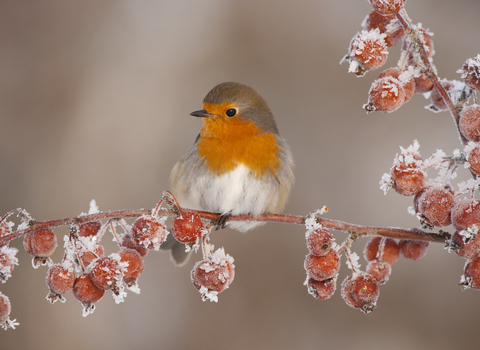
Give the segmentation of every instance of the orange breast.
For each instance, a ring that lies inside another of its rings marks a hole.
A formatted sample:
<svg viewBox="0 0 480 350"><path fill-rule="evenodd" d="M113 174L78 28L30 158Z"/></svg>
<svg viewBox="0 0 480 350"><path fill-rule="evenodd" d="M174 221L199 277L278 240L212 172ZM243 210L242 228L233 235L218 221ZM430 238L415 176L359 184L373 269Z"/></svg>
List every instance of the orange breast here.
<svg viewBox="0 0 480 350"><path fill-rule="evenodd" d="M205 118L203 121L203 126L200 132L201 136L197 144L198 152L198 156L205 160L209 171L213 172L219 175L230 171L242 164L251 169L254 175L258 176L262 176L268 173L276 174L281 162L277 153L282 151L278 144L275 134L271 132L267 133L261 133L260 129L252 123L248 121L234 120L224 120L221 118Z"/></svg>

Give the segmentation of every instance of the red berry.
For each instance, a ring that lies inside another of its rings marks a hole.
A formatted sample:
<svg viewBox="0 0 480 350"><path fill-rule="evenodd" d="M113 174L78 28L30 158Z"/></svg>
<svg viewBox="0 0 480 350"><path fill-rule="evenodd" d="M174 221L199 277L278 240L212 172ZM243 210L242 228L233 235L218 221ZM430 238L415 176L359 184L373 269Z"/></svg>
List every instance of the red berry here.
<svg viewBox="0 0 480 350"><path fill-rule="evenodd" d="M415 93L424 93L428 92L432 90L434 86L432 81L423 74L422 73L419 77L415 77L414 79L415 85Z"/></svg>
<svg viewBox="0 0 480 350"><path fill-rule="evenodd" d="M376 260L371 260L373 261L369 261L366 270L366 272L374 277L378 284L385 284L389 279L389 277L391 273L391 265L388 263L384 261Z"/></svg>
<svg viewBox="0 0 480 350"><path fill-rule="evenodd" d="M380 14L385 16L392 15L393 15L399 12L404 6L406 2L406 0L368 0L374 10Z"/></svg>
<svg viewBox="0 0 480 350"><path fill-rule="evenodd" d="M387 35L384 40L388 48L397 44L402 40L405 35L405 30L401 27L393 32L387 32L387 26L392 23L398 22L395 15L384 16L373 10L364 20L362 24L363 28L368 31L378 28L381 33L385 33Z"/></svg>
<svg viewBox="0 0 480 350"><path fill-rule="evenodd" d="M131 233L133 242L137 245L144 246L145 248L159 250L160 246L165 240L168 232L167 231L164 222L156 217L149 215L143 215L135 220L132 226Z"/></svg>
<svg viewBox="0 0 480 350"><path fill-rule="evenodd" d="M138 245L133 242L132 237L130 234L126 234L122 236L121 244L119 244L123 247L136 250L142 257L144 257L148 254L149 250L150 249L143 247L145 246Z"/></svg>
<svg viewBox="0 0 480 350"><path fill-rule="evenodd" d="M475 258L469 262L465 268L465 276L469 282L469 286L473 289L480 290L480 257Z"/></svg>
<svg viewBox="0 0 480 350"><path fill-rule="evenodd" d="M367 71L380 68L386 61L388 55L387 46L384 39L386 35L381 33L379 29L374 29L370 31L363 31L352 38L350 45L349 53L346 58L351 64L348 72L353 72L358 76L363 76Z"/></svg>
<svg viewBox="0 0 480 350"><path fill-rule="evenodd" d="M23 245L25 250L29 255L34 256L34 252L33 252L31 244L31 240L33 235L33 232L29 232L24 236Z"/></svg>
<svg viewBox="0 0 480 350"><path fill-rule="evenodd" d="M381 73L378 78L391 77L392 77L399 80L402 84L405 92L405 99L404 103L408 102L411 98L413 95L415 91L415 82L413 76L411 77L406 81L402 80L403 78L400 71L398 67L391 67L393 68L389 68Z"/></svg>
<svg viewBox="0 0 480 350"><path fill-rule="evenodd" d="M436 87L434 87L431 92L431 100L432 104L428 107L434 111L443 111L448 110L448 107L439 91ZM440 82L441 84L444 88L448 95L449 93L450 97L452 97L455 90L459 88L458 83L457 85L458 82L453 81L441 80Z"/></svg>
<svg viewBox="0 0 480 350"><path fill-rule="evenodd" d="M428 250L429 242L424 241L412 240L400 240L399 245L400 251L404 257L410 260L416 261L422 259L426 254Z"/></svg>
<svg viewBox="0 0 480 350"><path fill-rule="evenodd" d="M97 220L98 221L87 222L83 224L80 225L78 231L78 235L86 237L91 236L95 236L98 232L100 229L102 225L101 221Z"/></svg>
<svg viewBox="0 0 480 350"><path fill-rule="evenodd" d="M372 238L366 245L364 249L364 256L367 261L371 261L378 260L386 262L390 265L394 265L398 259L399 255L399 247L397 243L394 239L390 238L381 237L377 236Z"/></svg>
<svg viewBox="0 0 480 350"><path fill-rule="evenodd" d="M397 157L391 170L391 175L394 182L393 187L397 193L407 196L414 195L422 190L425 185L425 174L423 168L423 163L422 159L418 154L408 152Z"/></svg>
<svg viewBox="0 0 480 350"><path fill-rule="evenodd" d="M81 262L84 268L88 267L91 263L93 261L98 258L100 258L104 256L104 247L100 244L95 244L93 251L87 251L83 250L76 253L78 258Z"/></svg>
<svg viewBox="0 0 480 350"><path fill-rule="evenodd" d="M191 280L196 289L200 291L204 300L208 298L212 301L216 301L216 294L221 292L228 288L234 278L234 264L227 258L217 258L215 259L208 259L197 262L191 272Z"/></svg>
<svg viewBox="0 0 480 350"><path fill-rule="evenodd" d="M0 292L0 325L4 325L6 323L9 318L11 311L11 304L9 299L7 296ZM6 330L5 326L2 327L4 327Z"/></svg>
<svg viewBox="0 0 480 350"><path fill-rule="evenodd" d="M480 147L476 144L475 147L467 152L467 158L469 165L470 170L475 174L480 176Z"/></svg>
<svg viewBox="0 0 480 350"><path fill-rule="evenodd" d="M334 293L336 289L336 278L326 279L328 280L318 281L314 279L309 278L307 282L308 293L318 300L325 300L330 298Z"/></svg>
<svg viewBox="0 0 480 350"><path fill-rule="evenodd" d="M406 94L403 85L399 80L392 77L386 77L377 79L373 82L369 92L368 103L363 106L367 113L378 111L389 113L398 109L405 101Z"/></svg>
<svg viewBox="0 0 480 350"><path fill-rule="evenodd" d="M0 246L0 281L4 282L11 277L13 272L14 266L18 264L18 259L16 258L16 254L18 251L18 249L12 247L4 246Z"/></svg>
<svg viewBox="0 0 480 350"><path fill-rule="evenodd" d="M451 216L452 224L456 230L460 231L468 229L475 225L480 229L480 207L479 202L473 199L465 199L456 203L453 207L451 211Z"/></svg>
<svg viewBox="0 0 480 350"><path fill-rule="evenodd" d="M84 304L92 304L98 301L104 296L105 290L99 288L93 283L91 279L90 274L84 274L76 278L73 288L73 294L78 300Z"/></svg>
<svg viewBox="0 0 480 350"><path fill-rule="evenodd" d="M64 294L72 289L75 281L75 277L73 267L69 268L61 264L54 264L49 267L46 276L46 283L52 293L59 294Z"/></svg>
<svg viewBox="0 0 480 350"><path fill-rule="evenodd" d="M122 280L123 276L123 265L120 265L120 259L117 254L117 257L111 256L105 257L98 259L93 262L93 266L90 274L92 282L99 288L106 290L110 289L115 288L118 283Z"/></svg>
<svg viewBox="0 0 480 350"><path fill-rule="evenodd" d="M457 71L457 72L462 74L462 79L464 79L465 84L475 90L480 90L480 55L477 55L476 57L468 59L464 64L461 70Z"/></svg>
<svg viewBox="0 0 480 350"><path fill-rule="evenodd" d="M428 221L435 226L440 227L446 226L451 224L451 209L455 203L453 193L441 186L428 188L426 191L425 190L418 200L418 209L421 214L423 214Z"/></svg>
<svg viewBox="0 0 480 350"><path fill-rule="evenodd" d="M144 267L144 263L143 259L138 251L134 250L134 249L122 248L118 253L122 262L127 262L128 266L125 269L123 279L128 285L134 283L143 271Z"/></svg>
<svg viewBox="0 0 480 350"><path fill-rule="evenodd" d="M470 239L466 244L464 238L458 231L455 231L451 238L451 246L456 254L461 257L467 259L472 259L480 255L480 238L475 237L474 239Z"/></svg>
<svg viewBox="0 0 480 350"><path fill-rule="evenodd" d="M44 258L51 256L55 250L57 246L57 239L54 231L48 228L42 228L34 231L30 239L31 246L31 250L34 256Z"/></svg>
<svg viewBox="0 0 480 350"><path fill-rule="evenodd" d="M480 142L480 105L474 104L466 108L460 113L459 126L460 131L465 138L470 141L476 142Z"/></svg>
<svg viewBox="0 0 480 350"><path fill-rule="evenodd" d="M304 267L307 273L307 277L320 281L332 278L338 273L340 266L340 259L337 252L333 249L330 249L326 255L322 256L316 256L312 254L307 255L304 263Z"/></svg>
<svg viewBox="0 0 480 350"><path fill-rule="evenodd" d="M321 228L316 230L308 232L307 235L307 247L310 253L317 256L323 256L327 254L331 247L333 241L333 237L329 230L324 228Z"/></svg>
<svg viewBox="0 0 480 350"><path fill-rule="evenodd" d="M347 304L348 305L353 308L359 309L366 314L372 311L376 306L379 295L379 288L377 282L373 276L363 272L353 273L353 275L348 277L342 282L341 289L341 293L342 297Z"/></svg>
<svg viewBox="0 0 480 350"><path fill-rule="evenodd" d="M172 234L175 238L175 239L181 243L189 243L194 242L201 236L204 229L204 225L203 221L199 215L195 213L191 212L185 212L175 217L172 222Z"/></svg>

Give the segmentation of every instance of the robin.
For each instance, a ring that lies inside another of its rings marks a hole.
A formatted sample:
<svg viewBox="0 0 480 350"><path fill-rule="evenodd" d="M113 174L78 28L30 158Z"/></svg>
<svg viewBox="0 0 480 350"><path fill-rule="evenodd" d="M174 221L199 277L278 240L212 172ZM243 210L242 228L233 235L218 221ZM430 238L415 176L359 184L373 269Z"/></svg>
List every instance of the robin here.
<svg viewBox="0 0 480 350"><path fill-rule="evenodd" d="M202 118L203 125L192 148L173 168L170 179L172 192L181 206L191 209L220 213L223 228L230 215L243 215L247 214L255 216L266 213L278 213L284 209L294 181L293 168L293 157L286 142L280 135L273 115L265 100L251 87L236 82L226 82L215 86L204 98L201 110L191 112L191 116ZM187 258L183 244L168 242L165 248L170 248L175 262L180 264ZM245 232L264 223L248 221L250 222L227 222L228 227Z"/></svg>

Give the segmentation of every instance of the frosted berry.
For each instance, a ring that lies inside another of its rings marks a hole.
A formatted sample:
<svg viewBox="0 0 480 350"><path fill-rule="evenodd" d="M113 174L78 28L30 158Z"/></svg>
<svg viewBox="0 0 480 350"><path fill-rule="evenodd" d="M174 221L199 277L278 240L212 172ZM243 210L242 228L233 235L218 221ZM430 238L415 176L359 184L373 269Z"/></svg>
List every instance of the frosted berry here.
<svg viewBox="0 0 480 350"><path fill-rule="evenodd" d="M31 241L33 234L33 232L28 232L24 237L23 241L23 245L25 250L29 255L34 256L33 249L32 251Z"/></svg>
<svg viewBox="0 0 480 350"><path fill-rule="evenodd" d="M406 0L368 0L374 10L380 14L385 16L392 15L393 15L399 12L404 6L406 2Z"/></svg>
<svg viewBox="0 0 480 350"><path fill-rule="evenodd" d="M405 92L405 99L404 103L408 102L411 98L413 95L415 91L415 82L413 76L411 76L405 80L403 80L404 78L400 71L398 67L391 67L393 68L389 68L381 73L378 78L388 77L389 76L399 80L402 84Z"/></svg>
<svg viewBox="0 0 480 350"><path fill-rule="evenodd" d="M474 104L466 108L460 113L459 126L460 131L465 138L470 141L476 142L480 142L480 105Z"/></svg>
<svg viewBox="0 0 480 350"><path fill-rule="evenodd" d="M85 223L80 225L78 229L78 235L87 237L90 236L95 236L99 231L102 225L101 221L97 220L98 221L93 221Z"/></svg>
<svg viewBox="0 0 480 350"><path fill-rule="evenodd" d="M387 282L390 276L391 272L391 265L388 263L384 261L377 260L373 260L368 262L366 270L367 273L374 277L378 284L383 284Z"/></svg>
<svg viewBox="0 0 480 350"><path fill-rule="evenodd" d="M9 299L7 296L0 292L0 326L1 324L6 330L6 326L3 326L7 321L9 318L11 311L11 304Z"/></svg>
<svg viewBox="0 0 480 350"><path fill-rule="evenodd" d="M133 242L132 237L130 234L124 234L121 241L120 246L123 247L136 250L142 257L144 257L148 254L149 250L150 249L143 247L145 246L138 245Z"/></svg>
<svg viewBox="0 0 480 350"><path fill-rule="evenodd" d="M428 250L429 242L424 241L412 240L400 240L399 245L400 251L404 257L410 260L416 261L422 259L426 254Z"/></svg>
<svg viewBox="0 0 480 350"><path fill-rule="evenodd" d="M461 231L470 228L475 224L480 229L480 207L479 202L473 199L465 199L456 203L453 207L451 211L451 216L452 224L456 230Z"/></svg>
<svg viewBox="0 0 480 350"><path fill-rule="evenodd" d="M364 249L364 256L367 261L379 260L384 261L391 265L395 264L399 257L399 247L397 243L394 239L390 238L381 237L377 236L372 238L366 245Z"/></svg>
<svg viewBox="0 0 480 350"><path fill-rule="evenodd" d="M183 212L182 214L175 217L172 222L172 234L176 240L182 243L188 243L195 242L199 238L200 238L204 229L204 225L203 221L199 215L195 213L191 212Z"/></svg>
<svg viewBox="0 0 480 350"><path fill-rule="evenodd" d="M470 150L467 155L467 159L469 164L469 167L472 172L477 175L480 175L480 149L477 144L477 146Z"/></svg>
<svg viewBox="0 0 480 350"><path fill-rule="evenodd" d="M132 226L131 231L132 238L133 242L137 245L144 246L145 248L158 250L160 246L165 240L168 232L167 231L164 222L156 217L149 215L145 215L136 219Z"/></svg>
<svg viewBox="0 0 480 350"><path fill-rule="evenodd" d="M465 242L464 236L460 235L458 231L455 231L451 238L451 247L454 252L459 256L466 259L472 259L480 255L480 238L476 237Z"/></svg>
<svg viewBox="0 0 480 350"><path fill-rule="evenodd" d="M473 289L480 290L480 257L475 258L469 262L465 268L465 276L469 282L469 286Z"/></svg>
<svg viewBox="0 0 480 350"><path fill-rule="evenodd" d="M0 222L0 237L4 236L8 234L12 233L11 223L5 220L1 221Z"/></svg>
<svg viewBox="0 0 480 350"><path fill-rule="evenodd" d="M468 59L463 65L461 70L457 71L457 72L462 74L462 78L463 78L466 85L476 90L480 90L480 55L477 55L476 57Z"/></svg>
<svg viewBox="0 0 480 350"><path fill-rule="evenodd" d="M135 249L122 248L118 253L122 262L128 263L128 265L124 271L123 280L128 284L133 284L137 279L143 271L144 267L144 263L143 259L139 253Z"/></svg>
<svg viewBox="0 0 480 350"><path fill-rule="evenodd" d="M5 245L0 247L0 281L4 282L11 277L13 272L14 266L18 264L18 259L16 258L16 254L18 251L18 249L11 247Z"/></svg>
<svg viewBox="0 0 480 350"><path fill-rule="evenodd" d="M98 288L106 290L114 288L123 278L123 267L119 264L119 260L111 256L98 259L93 262L93 266L90 274L92 281Z"/></svg>
<svg viewBox="0 0 480 350"><path fill-rule="evenodd" d="M205 296L210 293L220 293L229 287L234 278L234 265L226 259L214 261L215 260L206 259L196 263L191 272L191 279L194 286L198 290Z"/></svg>
<svg viewBox="0 0 480 350"><path fill-rule="evenodd" d="M92 304L98 301L104 296L105 290L98 288L93 282L90 277L90 274L84 274L76 278L73 288L73 294L78 300L84 304Z"/></svg>
<svg viewBox="0 0 480 350"><path fill-rule="evenodd" d="M342 297L347 304L348 305L353 308L359 309L366 314L372 311L376 306L379 295L379 289L378 284L374 277L364 272L353 273L353 275L348 277L342 282L341 289L341 293Z"/></svg>
<svg viewBox="0 0 480 350"><path fill-rule="evenodd" d="M409 196L414 195L422 190L425 185L425 174L423 170L423 162L421 157L417 154L406 154L396 158L396 159L390 173L394 182L393 187L398 194Z"/></svg>
<svg viewBox="0 0 480 350"><path fill-rule="evenodd" d="M422 73L419 77L415 77L414 79L415 85L415 93L422 93L420 94L426 93L432 90L434 86L433 82L423 74Z"/></svg>
<svg viewBox="0 0 480 350"><path fill-rule="evenodd" d="M436 87L434 87L431 92L431 99L432 105L429 107L435 111L443 111L448 110L448 108L442 96L439 91ZM441 83L447 93L451 93L453 89L455 89L456 85L454 82L445 80L441 80Z"/></svg>
<svg viewBox="0 0 480 350"><path fill-rule="evenodd" d="M54 264L49 267L46 276L46 283L52 293L59 294L64 294L72 289L75 281L75 277L74 272L72 267L68 268L61 264Z"/></svg>
<svg viewBox="0 0 480 350"><path fill-rule="evenodd" d="M381 33L385 33L387 35L384 40L388 48L397 44L402 40L405 35L404 29L399 25L398 29L392 32L387 32L387 26L392 23L395 23L397 20L395 15L390 15L384 16L373 10L364 20L362 24L363 28L368 31L378 28Z"/></svg>
<svg viewBox="0 0 480 350"><path fill-rule="evenodd" d="M334 293L336 289L336 278L331 278L326 280L320 281L314 280L316 279L308 278L307 285L308 293L318 300L325 300L330 298Z"/></svg>
<svg viewBox="0 0 480 350"><path fill-rule="evenodd" d="M385 39L386 35L381 33L379 29L374 29L369 31L364 30L353 37L350 46L349 53L346 58L350 63L349 72L353 72L358 76L363 76L368 71L380 68L386 61L388 56L387 46L384 39Z"/></svg>
<svg viewBox="0 0 480 350"><path fill-rule="evenodd" d="M451 209L455 203L453 193L441 186L428 188L420 197L418 200L418 209L421 214L423 214L428 221L435 226L440 227L446 226L451 224Z"/></svg>
<svg viewBox="0 0 480 350"><path fill-rule="evenodd" d="M81 262L84 268L88 267L91 263L93 261L98 258L100 258L104 256L104 247L100 244L95 244L93 251L84 251L84 250L77 252L77 256L78 258Z"/></svg>
<svg viewBox="0 0 480 350"><path fill-rule="evenodd" d="M304 263L304 267L307 273L307 276L314 279L318 281L325 280L334 277L338 273L340 266L340 259L337 252L333 249L330 249L326 255L322 256L316 256L312 254L307 255Z"/></svg>
<svg viewBox="0 0 480 350"><path fill-rule="evenodd" d="M377 78L373 83L369 91L368 103L363 106L367 113L378 111L389 113L398 109L405 101L406 94L402 84L399 80L392 77Z"/></svg>
<svg viewBox="0 0 480 350"><path fill-rule="evenodd" d="M333 242L333 237L329 230L324 228L319 229L315 230L308 233L307 242L307 247L310 253L317 256L322 256L326 255L329 251Z"/></svg>
<svg viewBox="0 0 480 350"><path fill-rule="evenodd" d="M55 250L57 246L57 238L53 230L47 228L43 228L37 230L33 232L30 238L31 250L33 256L37 257L46 258L52 255Z"/></svg>

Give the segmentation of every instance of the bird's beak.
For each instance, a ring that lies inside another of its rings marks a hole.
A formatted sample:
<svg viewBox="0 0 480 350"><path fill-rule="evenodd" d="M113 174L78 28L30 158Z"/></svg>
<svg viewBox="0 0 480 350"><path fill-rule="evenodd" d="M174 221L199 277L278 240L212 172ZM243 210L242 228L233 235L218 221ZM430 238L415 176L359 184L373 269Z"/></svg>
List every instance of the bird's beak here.
<svg viewBox="0 0 480 350"><path fill-rule="evenodd" d="M209 114L206 110L202 109L203 110L198 110L191 113L190 114L191 116L205 118L213 117L213 115Z"/></svg>

